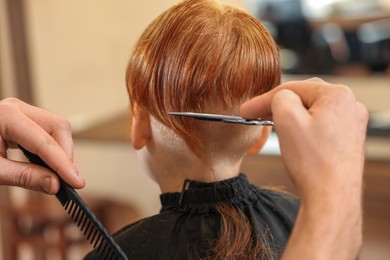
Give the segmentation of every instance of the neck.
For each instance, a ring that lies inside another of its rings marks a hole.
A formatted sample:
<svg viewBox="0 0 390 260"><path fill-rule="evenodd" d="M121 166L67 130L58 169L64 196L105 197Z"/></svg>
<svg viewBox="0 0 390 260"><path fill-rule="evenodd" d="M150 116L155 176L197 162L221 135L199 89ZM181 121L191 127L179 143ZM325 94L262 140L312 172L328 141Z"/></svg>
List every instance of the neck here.
<svg viewBox="0 0 390 260"><path fill-rule="evenodd" d="M204 149L206 162L195 155L188 147L183 139L176 135L173 131L152 118L151 123L151 135L146 145L138 151L141 156L141 161L153 179L156 180L160 187L162 192L181 192L183 184L186 179L202 182L215 182L238 176L242 160L250 146L246 147L244 144L248 143L247 138L237 138L242 132L242 128L235 128L231 125L228 132L221 124L224 131L214 131L218 125L210 125L209 129L215 129L211 132L218 132L217 136L210 136L210 131L202 131L209 134L202 138L203 142L210 144Z"/></svg>
<svg viewBox="0 0 390 260"><path fill-rule="evenodd" d="M233 161L230 159L219 158L213 161L210 165L206 164L199 158L192 153L184 153L174 154L160 146L147 145L148 146L138 151L138 152L145 164L146 168L151 176L159 185L162 192L181 192L185 179L188 179L201 182L212 182L219 181L234 177L239 175L240 166L242 161L242 157Z"/></svg>

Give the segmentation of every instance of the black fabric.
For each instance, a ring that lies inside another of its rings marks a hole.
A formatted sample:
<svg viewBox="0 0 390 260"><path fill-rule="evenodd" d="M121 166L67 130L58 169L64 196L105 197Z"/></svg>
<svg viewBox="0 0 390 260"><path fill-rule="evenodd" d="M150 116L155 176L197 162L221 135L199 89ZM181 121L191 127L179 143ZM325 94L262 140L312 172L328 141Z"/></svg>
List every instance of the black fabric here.
<svg viewBox="0 0 390 260"><path fill-rule="evenodd" d="M125 227L114 235L115 239L130 259L179 259L200 258L210 256L210 249L212 242L219 238L220 226L220 218L216 211L215 206L221 202L243 211L251 223L256 236L264 237L271 248L280 256L286 244L293 227L299 207L299 202L295 197L283 192L257 187L249 183L245 175L241 174L237 177L213 183L203 183L192 181L188 181L188 187L183 193L165 193L160 195L162 206L159 214L141 220ZM94 250L84 259L100 259Z"/></svg>

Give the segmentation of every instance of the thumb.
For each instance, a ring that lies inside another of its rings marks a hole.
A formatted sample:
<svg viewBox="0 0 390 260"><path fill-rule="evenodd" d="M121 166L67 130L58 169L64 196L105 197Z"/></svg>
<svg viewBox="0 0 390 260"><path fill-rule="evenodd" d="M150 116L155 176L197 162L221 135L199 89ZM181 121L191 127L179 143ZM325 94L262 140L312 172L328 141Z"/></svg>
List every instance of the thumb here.
<svg viewBox="0 0 390 260"><path fill-rule="evenodd" d="M24 188L31 190L43 192L49 194L55 194L59 189L59 182L58 178L54 173L47 169L30 163L12 161L4 158L0 158L0 162L2 166L0 169L0 185L18 186Z"/></svg>

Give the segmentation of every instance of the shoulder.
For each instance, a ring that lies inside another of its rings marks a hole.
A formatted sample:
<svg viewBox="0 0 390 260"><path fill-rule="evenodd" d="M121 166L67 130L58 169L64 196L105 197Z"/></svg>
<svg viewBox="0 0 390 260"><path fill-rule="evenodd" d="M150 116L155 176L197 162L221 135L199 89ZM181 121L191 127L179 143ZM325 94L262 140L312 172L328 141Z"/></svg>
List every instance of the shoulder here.
<svg viewBox="0 0 390 260"><path fill-rule="evenodd" d="M271 202L281 205L287 208L299 208L300 202L298 198L294 195L290 193L279 188L265 187L261 187L263 188L257 188L261 193L263 198L266 198Z"/></svg>
<svg viewBox="0 0 390 260"><path fill-rule="evenodd" d="M179 255L183 253L179 250L174 250L174 252L169 251L168 249L173 248L177 249L177 245L172 247L172 233L176 232L173 225L177 220L177 216L168 211L167 213L162 213L149 217L140 220L124 227L118 231L113 236L114 239L124 252L130 259L164 259L164 256L170 256L170 259L180 259ZM95 249L84 258L88 260L100 259Z"/></svg>
<svg viewBox="0 0 390 260"><path fill-rule="evenodd" d="M146 218L137 221L122 228L113 235L115 242L121 247L125 254L129 256L129 252L130 252L135 248L139 247L139 242L144 240L145 232L141 231L146 226L150 225L147 224L154 221L158 215L150 217ZM97 259L101 259L96 249L88 254L84 259L87 260ZM152 227L155 225L151 225L150 227Z"/></svg>
<svg viewBox="0 0 390 260"><path fill-rule="evenodd" d="M300 205L300 201L296 196L279 188L265 187L258 188L260 187L253 186L255 190L258 195L258 198L262 205L267 208L267 210L271 212L275 215L283 219L283 220L291 225L293 225L299 210Z"/></svg>

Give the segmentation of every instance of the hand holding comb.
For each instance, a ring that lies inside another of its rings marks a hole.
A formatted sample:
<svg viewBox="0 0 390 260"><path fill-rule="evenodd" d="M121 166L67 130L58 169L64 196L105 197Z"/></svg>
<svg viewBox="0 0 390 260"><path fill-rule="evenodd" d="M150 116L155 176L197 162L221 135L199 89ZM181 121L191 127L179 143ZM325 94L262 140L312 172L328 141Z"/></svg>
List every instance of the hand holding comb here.
<svg viewBox="0 0 390 260"><path fill-rule="evenodd" d="M60 188L56 195L57 198L61 204L71 217L74 222L89 242L95 249L97 246L97 253L104 259L123 260L127 260L128 258L119 246L110 235L91 210L90 210L82 199L75 190L66 183L59 177L60 184ZM19 145L20 149L30 162L49 169L54 172L40 157L26 150L26 149Z"/></svg>

